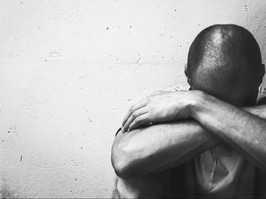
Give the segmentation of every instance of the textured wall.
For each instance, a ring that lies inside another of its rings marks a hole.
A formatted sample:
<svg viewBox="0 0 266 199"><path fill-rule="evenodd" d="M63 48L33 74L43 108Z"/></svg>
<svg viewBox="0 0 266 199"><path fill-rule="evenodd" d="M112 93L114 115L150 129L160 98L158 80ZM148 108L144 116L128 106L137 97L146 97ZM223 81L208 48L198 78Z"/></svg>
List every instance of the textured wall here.
<svg viewBox="0 0 266 199"><path fill-rule="evenodd" d="M98 1L73 1L2 0L0 4L0 157L0 193L6 197L110 197L114 174L110 162L110 151L116 129L121 125L122 118L130 105L154 90L176 85L187 85L183 72L189 45L200 30L215 23L234 23L244 26L254 34L260 44L264 62L266 47L266 1L262 0L238 1L234 0L172 1L160 0L118 1L114 0Z"/></svg>

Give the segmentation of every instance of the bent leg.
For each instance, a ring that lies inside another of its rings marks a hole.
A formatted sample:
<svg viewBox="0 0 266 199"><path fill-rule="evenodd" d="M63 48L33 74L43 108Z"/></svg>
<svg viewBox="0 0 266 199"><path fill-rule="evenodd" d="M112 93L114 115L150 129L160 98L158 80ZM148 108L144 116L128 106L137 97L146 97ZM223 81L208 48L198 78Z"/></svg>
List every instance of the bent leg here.
<svg viewBox="0 0 266 199"><path fill-rule="evenodd" d="M130 178L125 179L117 177L116 180L115 185L115 189L113 192L112 198L159 198L166 197L168 194L168 186L167 186L169 182L169 173L167 172L161 172L163 173L159 173L152 175L142 177Z"/></svg>

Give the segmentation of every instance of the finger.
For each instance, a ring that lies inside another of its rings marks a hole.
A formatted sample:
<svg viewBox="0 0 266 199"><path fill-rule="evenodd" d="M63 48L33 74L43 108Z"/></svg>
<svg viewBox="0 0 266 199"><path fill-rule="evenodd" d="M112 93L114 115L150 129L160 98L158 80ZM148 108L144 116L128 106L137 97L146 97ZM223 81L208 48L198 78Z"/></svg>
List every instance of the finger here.
<svg viewBox="0 0 266 199"><path fill-rule="evenodd" d="M166 91L160 90L158 90L153 92L148 96L152 96L159 95L165 92Z"/></svg>
<svg viewBox="0 0 266 199"><path fill-rule="evenodd" d="M128 119L125 124L122 128L124 132L129 130L128 129L128 128L131 123L138 117L148 112L146 108L144 107L145 108L141 108L133 112Z"/></svg>
<svg viewBox="0 0 266 199"><path fill-rule="evenodd" d="M122 124L122 126L124 126L126 122L133 112L145 106L146 106L147 102L146 98L142 100L136 104L132 106L131 107L124 118Z"/></svg>
<svg viewBox="0 0 266 199"><path fill-rule="evenodd" d="M172 88L168 88L168 89L153 91L155 92L151 93L152 94L148 96L153 96L165 94L177 91L176 89Z"/></svg>
<svg viewBox="0 0 266 199"><path fill-rule="evenodd" d="M152 96L156 95L161 94L161 91L155 91L151 93L150 96Z"/></svg>
<svg viewBox="0 0 266 199"><path fill-rule="evenodd" d="M129 131L133 130L142 125L147 123L148 121L149 123L148 119L148 115L147 113L145 114L138 116L140 117L135 118L133 122L129 125L128 131Z"/></svg>

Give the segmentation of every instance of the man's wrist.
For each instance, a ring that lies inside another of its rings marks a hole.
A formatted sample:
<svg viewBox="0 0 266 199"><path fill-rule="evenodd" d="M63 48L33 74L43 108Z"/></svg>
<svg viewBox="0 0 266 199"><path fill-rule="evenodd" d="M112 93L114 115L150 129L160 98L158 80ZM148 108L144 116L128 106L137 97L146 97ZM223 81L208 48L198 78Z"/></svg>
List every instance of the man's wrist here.
<svg viewBox="0 0 266 199"><path fill-rule="evenodd" d="M207 100L208 95L205 93L201 91L197 90L191 90L193 91L188 91L190 92L189 109L189 116L194 119L197 120L198 116L198 114L201 110L202 107L206 106L205 104Z"/></svg>

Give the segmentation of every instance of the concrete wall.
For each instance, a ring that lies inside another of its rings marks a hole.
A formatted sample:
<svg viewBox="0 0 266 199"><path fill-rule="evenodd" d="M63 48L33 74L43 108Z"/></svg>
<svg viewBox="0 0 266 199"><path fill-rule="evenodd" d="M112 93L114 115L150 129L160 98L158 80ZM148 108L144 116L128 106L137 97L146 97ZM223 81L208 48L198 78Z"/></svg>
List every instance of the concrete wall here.
<svg viewBox="0 0 266 199"><path fill-rule="evenodd" d="M264 63L266 47L266 0L227 0L219 1L215 0L189 1L143 0L131 1L121 0L91 1L79 0L52 1L22 0L1 0L0 5L0 152L0 184L2 197L109 197L111 192L114 174L110 161L110 151L115 132L120 125L123 117L129 106L154 90L176 85L187 85L183 72L189 45L200 30L215 23L234 23L244 26L254 34L261 47Z"/></svg>

